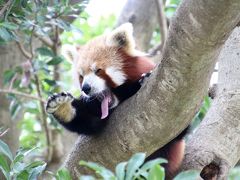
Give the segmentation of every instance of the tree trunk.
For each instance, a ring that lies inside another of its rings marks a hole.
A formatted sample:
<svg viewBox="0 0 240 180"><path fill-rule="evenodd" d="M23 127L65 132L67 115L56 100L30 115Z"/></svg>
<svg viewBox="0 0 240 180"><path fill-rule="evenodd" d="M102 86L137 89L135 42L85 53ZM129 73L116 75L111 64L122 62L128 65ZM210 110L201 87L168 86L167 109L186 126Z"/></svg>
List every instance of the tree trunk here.
<svg viewBox="0 0 240 180"><path fill-rule="evenodd" d="M118 20L117 25L118 26L126 22L130 22L133 24L134 28L134 38L135 36L136 44L137 48L143 51L147 51L149 49L150 39L151 41L153 31L155 30L158 24L157 13L157 9L155 0L128 0L124 7Z"/></svg>
<svg viewBox="0 0 240 180"><path fill-rule="evenodd" d="M161 65L154 71L147 84L133 97L126 102L119 106L117 110L112 114L108 125L105 130L100 136L94 137L80 136L76 144L74 149L66 161L65 165L70 171L75 179L80 173L81 169L78 164L81 159L100 163L109 168L113 169L116 164L129 158L133 153L140 152L147 152L148 155L171 140L183 130L190 123L202 100L207 91L211 75L213 71L215 63L223 44L232 30L239 21L240 15L240 4L238 0L220 1L215 0L209 1L183 0L176 13L170 26L169 35L163 50L163 59Z"/></svg>
<svg viewBox="0 0 240 180"><path fill-rule="evenodd" d="M219 77L216 96L213 101L212 105L203 121L195 133L191 136L190 140L187 144L186 154L183 166L184 169L197 169L201 170L204 168L201 175L206 179L210 179L217 175L217 179L225 179L230 168L234 166L238 161L240 157L240 138L239 140L240 129L240 63L239 59L240 55L240 29L239 27L235 29L226 43L219 57Z"/></svg>
<svg viewBox="0 0 240 180"><path fill-rule="evenodd" d="M18 147L19 139L19 130L16 125L17 124L19 119L22 117L22 113L19 113L19 114L15 120L12 120L9 111L9 102L6 97L6 94L1 94L0 92L0 127L9 128L8 132L0 138L4 141L4 142L8 144L11 150L11 151L15 153ZM20 64L23 60L24 58L19 51L16 45L14 44L10 44L6 46L0 46L0 89L3 88L3 74L5 70L10 69L16 66L16 64ZM1 172L0 175L0 179L5 179L1 176Z"/></svg>

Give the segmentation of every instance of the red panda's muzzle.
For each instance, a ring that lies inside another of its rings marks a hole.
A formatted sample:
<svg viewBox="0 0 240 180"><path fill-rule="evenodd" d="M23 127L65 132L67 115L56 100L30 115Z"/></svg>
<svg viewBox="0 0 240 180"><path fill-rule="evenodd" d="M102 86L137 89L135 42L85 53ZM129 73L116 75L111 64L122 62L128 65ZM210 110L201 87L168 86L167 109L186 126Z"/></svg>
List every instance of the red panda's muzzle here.
<svg viewBox="0 0 240 180"><path fill-rule="evenodd" d="M101 103L101 119L105 119L109 114L109 108L110 110L115 103L115 100L114 95L110 92L112 91L106 90L100 93L95 94L90 97L95 98L97 98ZM82 95L85 96L89 96L83 91L82 90Z"/></svg>

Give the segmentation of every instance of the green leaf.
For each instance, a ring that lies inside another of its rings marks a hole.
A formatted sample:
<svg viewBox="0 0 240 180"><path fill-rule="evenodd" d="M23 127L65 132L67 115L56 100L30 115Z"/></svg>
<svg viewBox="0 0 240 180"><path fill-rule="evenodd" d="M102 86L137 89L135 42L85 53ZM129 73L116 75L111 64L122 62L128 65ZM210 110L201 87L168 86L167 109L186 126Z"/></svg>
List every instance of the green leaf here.
<svg viewBox="0 0 240 180"><path fill-rule="evenodd" d="M136 172L139 168L144 162L145 158L145 153L137 153L135 154L134 154L128 162L127 167L126 176L126 180L130 180L134 178L132 177L134 177Z"/></svg>
<svg viewBox="0 0 240 180"><path fill-rule="evenodd" d="M37 178L45 169L47 164L45 163L41 165L38 165L38 166L34 168L29 171L29 176L28 180L33 180L37 179Z"/></svg>
<svg viewBox="0 0 240 180"><path fill-rule="evenodd" d="M193 170L188 170L190 171L186 171L182 172L175 177L174 180L190 180L197 179L201 176L199 176L199 171Z"/></svg>
<svg viewBox="0 0 240 180"><path fill-rule="evenodd" d="M7 83L11 83L10 82L14 76L15 74L16 73L12 70L6 70L4 73L3 78L3 82L5 86Z"/></svg>
<svg viewBox="0 0 240 180"><path fill-rule="evenodd" d="M163 168L159 165L158 164L154 166L150 169L148 176L148 179L151 180L164 180L165 176L165 173L164 168Z"/></svg>
<svg viewBox="0 0 240 180"><path fill-rule="evenodd" d="M51 60L46 63L49 65L55 65L59 64L64 60L60 57L58 56L51 59Z"/></svg>
<svg viewBox="0 0 240 180"><path fill-rule="evenodd" d="M7 180L10 179L10 168L7 162L7 161L4 156L0 154L0 169L4 175Z"/></svg>
<svg viewBox="0 0 240 180"><path fill-rule="evenodd" d="M122 162L117 165L115 170L116 174L118 180L124 180L125 178L125 171L126 173L125 169L127 164L127 162Z"/></svg>
<svg viewBox="0 0 240 180"><path fill-rule="evenodd" d="M0 28L1 26L6 28L10 30L14 30L18 29L18 26L15 24L11 22L2 22L4 23L0 23Z"/></svg>
<svg viewBox="0 0 240 180"><path fill-rule="evenodd" d="M81 176L80 176L79 180L94 180L96 179L92 176L87 175L83 175Z"/></svg>
<svg viewBox="0 0 240 180"><path fill-rule="evenodd" d="M10 111L10 112L12 119L15 119L17 115L21 108L21 106L19 102L15 100L14 100L12 101L11 102L11 103L9 107Z"/></svg>
<svg viewBox="0 0 240 180"><path fill-rule="evenodd" d="M104 179L114 179L114 175L111 171L100 165L96 163L83 161L79 161L81 162L79 164L87 167L93 170L98 174Z"/></svg>
<svg viewBox="0 0 240 180"><path fill-rule="evenodd" d="M71 30L70 25L69 23L64 21L60 19L56 19L55 21L57 26L62 29L66 31L70 31Z"/></svg>
<svg viewBox="0 0 240 180"><path fill-rule="evenodd" d="M6 156L12 161L13 160L13 156L7 144L1 140L0 141L0 153L4 154Z"/></svg>
<svg viewBox="0 0 240 180"><path fill-rule="evenodd" d="M45 79L44 78L44 82L45 82L50 86L55 86L56 85L56 81L55 80Z"/></svg>
<svg viewBox="0 0 240 180"><path fill-rule="evenodd" d="M59 180L72 180L70 173L66 168L61 168L63 169L58 170L56 175L56 179Z"/></svg>
<svg viewBox="0 0 240 180"><path fill-rule="evenodd" d="M5 41L10 41L12 39L12 35L11 34L6 28L1 28L0 26L0 37Z"/></svg>
<svg viewBox="0 0 240 180"><path fill-rule="evenodd" d="M41 48L37 48L36 51L43 56L47 56L52 57L54 56L53 52L49 49L45 47L39 47Z"/></svg>
<svg viewBox="0 0 240 180"><path fill-rule="evenodd" d="M161 158L157 158L157 159L152 160L144 164L141 168L141 170L144 170L145 171L150 169L158 164L168 163L167 162L167 160Z"/></svg>
<svg viewBox="0 0 240 180"><path fill-rule="evenodd" d="M24 163L20 162L17 162L13 164L11 170L12 168L12 173L15 174L19 174L23 171L25 170L26 165Z"/></svg>
<svg viewBox="0 0 240 180"><path fill-rule="evenodd" d="M22 172L17 175L16 179L19 180L28 180L29 176L29 174L27 170L23 170Z"/></svg>

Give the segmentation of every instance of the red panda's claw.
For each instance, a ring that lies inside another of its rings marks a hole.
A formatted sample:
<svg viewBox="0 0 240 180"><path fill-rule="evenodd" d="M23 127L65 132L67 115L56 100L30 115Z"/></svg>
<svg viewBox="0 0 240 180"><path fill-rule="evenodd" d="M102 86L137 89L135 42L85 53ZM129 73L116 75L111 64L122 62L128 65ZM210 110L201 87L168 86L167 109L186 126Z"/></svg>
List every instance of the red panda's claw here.
<svg viewBox="0 0 240 180"><path fill-rule="evenodd" d="M152 71L151 71L147 73L143 73L141 76L141 80L140 78L139 82L141 84L142 86L145 81L145 79L149 77L152 73Z"/></svg>
<svg viewBox="0 0 240 180"><path fill-rule="evenodd" d="M58 94L56 93L55 93L51 96L48 98L46 106L46 112L50 114L54 113L59 107L60 106L65 103L71 103L74 99L74 98L70 93L64 92L62 92Z"/></svg>

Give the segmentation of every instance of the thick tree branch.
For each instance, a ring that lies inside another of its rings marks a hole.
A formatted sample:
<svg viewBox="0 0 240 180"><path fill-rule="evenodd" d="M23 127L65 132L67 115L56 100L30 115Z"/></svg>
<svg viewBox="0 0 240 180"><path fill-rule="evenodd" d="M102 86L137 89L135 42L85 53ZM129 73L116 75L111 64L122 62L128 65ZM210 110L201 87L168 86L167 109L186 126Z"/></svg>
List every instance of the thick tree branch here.
<svg viewBox="0 0 240 180"><path fill-rule="evenodd" d="M170 26L169 35L163 50L163 59L161 65L153 73L147 85L142 88L136 95L123 104L114 112L109 120L109 124L103 133L96 137L92 137L80 136L75 147L67 160L65 165L71 172L74 177L78 176L80 171L78 163L80 159L98 162L112 169L116 163L128 159L133 153L142 151L150 154L155 150L167 143L183 130L189 123L200 105L203 98L207 91L211 75L214 69L215 63L223 44L232 30L236 25L240 18L240 4L238 0L221 1L215 0L209 1L183 0L176 13Z"/></svg>
<svg viewBox="0 0 240 180"><path fill-rule="evenodd" d="M205 179L212 174L218 178L216 179L225 179L230 167L233 167L238 161L240 157L240 141L239 137L240 131L240 73L240 65L239 60L240 48L239 50L240 42L240 29L238 26L234 31L225 45L219 57L219 79L217 93L212 105L203 121L197 130L192 136L190 140L187 144L186 154L183 166L184 169L190 169L192 168L201 170L205 167L202 173ZM215 174L213 173L214 169L208 167L209 163L215 166L220 171Z"/></svg>

